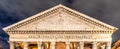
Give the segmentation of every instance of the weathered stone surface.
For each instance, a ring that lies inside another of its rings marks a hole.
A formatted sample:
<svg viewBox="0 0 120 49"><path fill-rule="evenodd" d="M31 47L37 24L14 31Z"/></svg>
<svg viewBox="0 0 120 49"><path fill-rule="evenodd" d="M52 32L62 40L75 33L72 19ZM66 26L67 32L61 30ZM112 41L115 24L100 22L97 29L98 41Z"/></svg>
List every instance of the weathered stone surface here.
<svg viewBox="0 0 120 49"><path fill-rule="evenodd" d="M62 5L57 5L59 6L56 6L43 12L37 14L19 22L4 28L2 29L10 35L10 39L9 37L10 42L14 42L12 45L11 43L11 48L14 47L15 44L14 43L16 43L21 42L18 44L24 43L24 46L22 46L26 49L28 49L28 46L31 42L41 42L41 44L38 43L37 44L39 44L39 49L44 48L50 48L55 49L55 47L56 46L57 46L56 48L58 49L60 48L65 49L65 48L69 49L71 44L72 43L76 43L85 42L82 44L77 44L71 45L76 49L76 48L83 49L88 49L92 47L84 47L83 48L84 44L89 44L93 46L92 48L105 48L105 44L107 47L107 49L110 49L111 41L112 40L111 36L117 29L117 28L102 22L88 16L84 14L78 12L67 7ZM56 44L56 42L59 42L59 44ZM91 44L93 43L95 42L95 44ZM63 42L65 43L60 43ZM36 44L36 43L33 43L35 44ZM43 46L40 46L41 45ZM48 46L45 46L46 45ZM83 46L80 46L81 45Z"/></svg>

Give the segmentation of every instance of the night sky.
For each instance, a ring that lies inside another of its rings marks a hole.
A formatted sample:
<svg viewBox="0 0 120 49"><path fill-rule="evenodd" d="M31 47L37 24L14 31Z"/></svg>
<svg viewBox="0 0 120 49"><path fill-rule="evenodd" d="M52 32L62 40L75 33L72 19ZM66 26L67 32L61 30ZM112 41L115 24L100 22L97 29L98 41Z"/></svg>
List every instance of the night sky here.
<svg viewBox="0 0 120 49"><path fill-rule="evenodd" d="M9 46L7 42L9 39L9 35L6 34L2 29L2 28L17 22L24 19L28 17L36 14L43 11L48 9L59 4L62 4L71 8L78 11L90 16L106 23L116 27L119 28L120 28L120 2L119 4L120 0L0 0L0 43L3 47L5 49L9 49ZM113 43L119 39L120 37L120 30L119 30L112 35L113 38L112 43Z"/></svg>

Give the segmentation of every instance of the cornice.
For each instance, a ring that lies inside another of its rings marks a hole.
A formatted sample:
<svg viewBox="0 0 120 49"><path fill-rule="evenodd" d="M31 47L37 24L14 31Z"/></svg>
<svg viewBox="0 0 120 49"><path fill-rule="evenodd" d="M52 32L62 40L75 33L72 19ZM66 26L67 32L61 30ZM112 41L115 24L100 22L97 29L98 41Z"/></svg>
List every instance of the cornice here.
<svg viewBox="0 0 120 49"><path fill-rule="evenodd" d="M112 31L100 30L83 30L73 31L75 30L71 31L64 31L66 30L62 31L49 31L51 30L47 31L39 31L27 30L29 31L25 30L27 31L23 30L19 31L21 30L18 31L16 30L14 31L6 31L10 34L112 34L114 32Z"/></svg>

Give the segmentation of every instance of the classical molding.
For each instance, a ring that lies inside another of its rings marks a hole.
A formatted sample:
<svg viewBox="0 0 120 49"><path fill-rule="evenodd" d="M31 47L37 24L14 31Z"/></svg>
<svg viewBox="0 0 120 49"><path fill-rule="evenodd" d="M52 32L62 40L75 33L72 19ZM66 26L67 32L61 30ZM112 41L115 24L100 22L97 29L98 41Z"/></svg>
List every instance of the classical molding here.
<svg viewBox="0 0 120 49"><path fill-rule="evenodd" d="M111 47L109 41L110 43L112 39L111 35L112 37L112 35L118 28L112 26L97 20L93 18L82 13L76 11L65 6L60 4L61 5L56 6L45 11L32 16L19 22L4 28L3 29L4 31L10 35L10 36L9 40L13 42L10 42L11 45L15 45L11 43L16 42L22 41L23 43L24 41L24 49L28 49L28 47L29 43L27 42L37 42L38 46L39 46L38 49L41 49L41 46L42 42L52 42L49 44L52 44L52 49L55 49L55 43L58 42L65 42L66 46L66 49L69 49L70 47L70 42L81 42L79 43L78 43L81 49L85 49L83 48L85 43L82 42L90 42L92 43L93 41L93 49L97 49L97 45L98 43L96 42L107 42L107 49L111 49L109 48ZM12 49L13 49L12 47L14 46L11 46Z"/></svg>
<svg viewBox="0 0 120 49"><path fill-rule="evenodd" d="M69 31L64 31L66 30L62 31L40 31L28 30L29 31L25 30L27 31L23 30L15 31L17 30L13 31L6 31L10 34L112 34L113 32L114 31L104 30L77 30L79 31L74 30L72 31L73 30Z"/></svg>

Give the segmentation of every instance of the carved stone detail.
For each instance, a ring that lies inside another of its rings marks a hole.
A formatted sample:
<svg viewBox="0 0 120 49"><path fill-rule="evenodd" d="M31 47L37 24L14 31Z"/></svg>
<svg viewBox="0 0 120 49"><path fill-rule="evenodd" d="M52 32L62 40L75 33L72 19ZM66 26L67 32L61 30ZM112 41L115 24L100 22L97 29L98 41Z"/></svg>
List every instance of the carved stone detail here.
<svg viewBox="0 0 120 49"><path fill-rule="evenodd" d="M28 49L29 44L28 42L34 41L39 42L48 41L46 42L51 42L52 48L53 49L55 49L55 43L60 41L65 42L66 46L66 49L70 49L70 43L73 42L81 42L79 41L87 42L85 41L93 42L93 49L97 49L96 41L97 42L106 41L111 41L112 39L111 35L117 30L117 28L102 22L90 17L86 15L71 9L67 7L62 5L57 5L59 6L56 6L43 12L37 14L33 16L19 22L4 28L2 29L10 35L10 39L8 40L12 41L16 41L14 42L21 41L25 43L24 45L24 49ZM38 49L42 49L41 47L41 43L38 43ZM14 48L13 43L9 43L11 44L11 48ZM108 43L107 47L108 46L107 48L110 49L110 45ZM83 49L83 47L82 43L80 47L82 47L81 49ZM95 40L96 42L94 42Z"/></svg>

